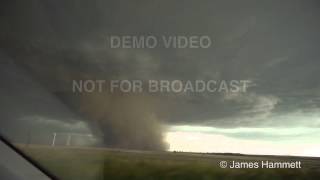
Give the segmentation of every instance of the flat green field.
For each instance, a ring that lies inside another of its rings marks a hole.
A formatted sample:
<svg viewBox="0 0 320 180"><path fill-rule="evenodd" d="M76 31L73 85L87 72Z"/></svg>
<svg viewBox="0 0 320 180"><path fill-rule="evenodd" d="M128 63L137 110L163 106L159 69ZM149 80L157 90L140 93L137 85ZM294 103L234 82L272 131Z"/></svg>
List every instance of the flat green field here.
<svg viewBox="0 0 320 180"><path fill-rule="evenodd" d="M254 156L219 154L204 154L186 153L164 152L138 151L120 150L100 148L61 147L37 146L31 146L27 147L21 146L17 146L37 161L54 174L60 179L67 180L95 179L99 180L106 179L114 180L121 179L137 179L156 180L160 179L195 180L226 179L263 179L267 180L272 179L320 179L320 158L292 157L268 156ZM302 169L273 169L261 168L251 169L247 168L241 169L219 168L219 161L226 161L230 164L233 160L241 162L272 161L278 162L289 161L301 161Z"/></svg>

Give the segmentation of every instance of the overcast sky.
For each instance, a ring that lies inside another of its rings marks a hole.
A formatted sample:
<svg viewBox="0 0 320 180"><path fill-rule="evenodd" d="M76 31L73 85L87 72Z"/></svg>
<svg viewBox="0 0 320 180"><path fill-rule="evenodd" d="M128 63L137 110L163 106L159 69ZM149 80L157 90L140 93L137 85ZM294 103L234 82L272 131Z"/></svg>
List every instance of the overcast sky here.
<svg viewBox="0 0 320 180"><path fill-rule="evenodd" d="M82 123L76 131L88 133L97 130L96 126L106 126L108 130L120 127L108 121L111 117L121 122L120 112L141 119L135 112L140 112L137 107L133 112L131 105L149 109L143 117L155 116L156 120L149 124L141 120L132 120L128 117L132 123L139 122L147 127L158 129L154 124L177 126L183 125L212 128L209 133L248 139L253 138L263 141L270 138L276 141L299 138L296 143L319 137L320 123L320 60L320 25L319 16L320 4L316 1L216 1L187 1L183 3L176 1L148 1L134 2L84 1L70 2L48 1L37 1L17 3L9 2L1 8L1 57L0 114L3 120L0 130L12 135L16 128L27 125L43 127L44 122L50 131L57 127L61 131L69 131L68 125ZM252 84L246 93L222 93L146 94L136 95L128 101L123 97L115 98L111 95L88 97L70 95L72 79L111 79L211 80L250 80ZM184 48L180 49L158 47L153 49L143 48L138 49L110 48L106 40L112 35L123 36L127 35L136 36L209 36L212 40L212 45L205 49ZM104 98L115 104L125 103L130 105L117 108L102 113L91 106L112 106L95 102ZM218 129L245 128L238 132L226 133ZM100 122L98 114L103 114L108 123L96 124L91 122ZM190 129L178 128L179 131L190 132ZM202 127L191 132L203 131ZM119 143L125 147L128 143ZM257 132L251 129L260 128ZM158 134L153 135L157 140Z"/></svg>

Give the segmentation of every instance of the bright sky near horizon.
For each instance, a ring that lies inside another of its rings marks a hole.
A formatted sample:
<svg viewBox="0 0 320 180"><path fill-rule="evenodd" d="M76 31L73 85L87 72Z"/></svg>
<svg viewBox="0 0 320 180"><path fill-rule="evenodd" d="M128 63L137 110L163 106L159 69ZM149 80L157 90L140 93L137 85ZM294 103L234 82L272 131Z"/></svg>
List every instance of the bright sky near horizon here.
<svg viewBox="0 0 320 180"><path fill-rule="evenodd" d="M255 154L270 155L284 155L307 156L320 157L320 143L313 139L308 138L303 134L312 133L317 137L320 135L320 132L315 128L291 128L286 129L258 128L237 128L229 129L194 126L173 126L167 133L165 138L169 145L169 151L199 152L230 153ZM244 136L239 136L241 134Z"/></svg>

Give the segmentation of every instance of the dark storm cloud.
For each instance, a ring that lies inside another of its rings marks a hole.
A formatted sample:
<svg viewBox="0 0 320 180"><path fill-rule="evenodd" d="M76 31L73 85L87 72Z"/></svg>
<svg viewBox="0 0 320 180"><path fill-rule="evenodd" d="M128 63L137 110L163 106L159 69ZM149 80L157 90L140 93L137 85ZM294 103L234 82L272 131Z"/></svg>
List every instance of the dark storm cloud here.
<svg viewBox="0 0 320 180"><path fill-rule="evenodd" d="M30 73L32 77L76 112L95 122L100 122L99 118L106 119L101 125L109 132L120 127L119 133L105 133L110 137L118 138L120 142L125 142L121 132L129 130L126 136L134 134L130 128L113 123L131 121L145 124L145 128L154 128L154 133L150 132L151 137L160 138L157 129L161 128L161 122L172 124L200 124L229 127L248 126L281 126L289 122L294 126L320 126L319 120L312 118L297 119L290 114L301 114L313 118L319 109L319 55L320 39L318 33L320 29L319 16L319 4L315 1L210 1L202 2L190 1L182 3L177 1L158 2L152 1L129 2L81 1L74 2L46 1L19 2L9 2L3 7L1 42L1 48L12 57L17 65ZM102 100L112 98L110 94L77 96L70 93L72 79L169 79L193 80L200 79L230 80L235 79L251 80L254 85L245 93L185 94L181 95L145 94L130 97L113 98L112 103L117 104L122 102L128 106L99 113L95 106L112 106ZM139 49L111 49L107 44L107 37L112 35L158 36L165 35L207 35L214 41L209 49L175 49L171 48ZM136 120L132 120L128 117L120 118L120 113L132 115L131 111L142 112L143 107L150 107L142 114L134 116ZM149 123L143 119L152 115L156 118ZM277 117L288 120L276 122ZM152 138L143 142L154 142ZM143 136L138 133L136 137Z"/></svg>
<svg viewBox="0 0 320 180"><path fill-rule="evenodd" d="M33 143L50 143L51 137L53 132L78 132L89 133L90 131L85 123L79 123L80 117L73 113L63 104L55 98L55 96L48 92L38 83L34 81L26 71L18 67L13 63L12 59L1 52L0 56L1 60L0 75L1 84L0 89L1 98L0 105L1 123L0 130L1 134L6 136L15 142L27 142L28 135L32 134L33 138Z"/></svg>

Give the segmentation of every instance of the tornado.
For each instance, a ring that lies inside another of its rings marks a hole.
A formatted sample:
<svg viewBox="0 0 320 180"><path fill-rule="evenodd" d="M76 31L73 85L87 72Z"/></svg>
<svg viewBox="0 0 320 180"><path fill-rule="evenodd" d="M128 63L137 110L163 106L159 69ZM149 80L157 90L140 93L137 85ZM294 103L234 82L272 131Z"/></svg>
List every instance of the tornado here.
<svg viewBox="0 0 320 180"><path fill-rule="evenodd" d="M112 27L101 22L114 22L118 19L112 18L113 10L119 6L115 3L106 3L102 2L90 3L83 1L73 3L44 1L35 1L31 3L27 2L16 3L7 1L1 8L4 12L0 19L5 28L0 34L1 44L1 50L11 57L16 65L27 73L47 91L54 95L74 112L87 121L95 135L102 138L106 147L149 150L165 150L166 146L162 139L163 127L162 122L157 115L152 96L145 94L128 94L101 92L103 93L72 93L70 82L75 79L83 79L104 77L117 79L119 75L130 76L130 72L136 71L134 67L130 69L130 61L126 60L119 63L117 58L111 56L112 52L107 52L105 45L105 34L111 32Z"/></svg>

